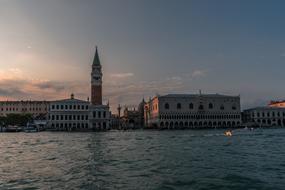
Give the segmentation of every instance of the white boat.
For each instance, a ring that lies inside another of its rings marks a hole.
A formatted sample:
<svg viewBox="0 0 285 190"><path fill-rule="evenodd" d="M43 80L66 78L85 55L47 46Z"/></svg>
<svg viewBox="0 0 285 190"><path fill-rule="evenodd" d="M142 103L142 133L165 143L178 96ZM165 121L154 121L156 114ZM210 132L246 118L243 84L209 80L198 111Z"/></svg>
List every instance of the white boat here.
<svg viewBox="0 0 285 190"><path fill-rule="evenodd" d="M231 131L227 131L223 134L226 136L230 136L228 137L232 136L232 132Z"/></svg>
<svg viewBox="0 0 285 190"><path fill-rule="evenodd" d="M21 131L21 127L20 127L16 125L8 125L5 129L4 131L7 132L20 132Z"/></svg>
<svg viewBox="0 0 285 190"><path fill-rule="evenodd" d="M24 127L24 132L29 133L34 132L38 132L39 131L37 125L29 123L28 123L26 127Z"/></svg>

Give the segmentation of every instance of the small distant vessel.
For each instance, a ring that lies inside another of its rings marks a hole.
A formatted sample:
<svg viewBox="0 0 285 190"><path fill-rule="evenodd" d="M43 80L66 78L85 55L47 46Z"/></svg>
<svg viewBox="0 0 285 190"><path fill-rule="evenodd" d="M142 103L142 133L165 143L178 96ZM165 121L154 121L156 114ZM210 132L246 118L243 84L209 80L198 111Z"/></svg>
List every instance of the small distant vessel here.
<svg viewBox="0 0 285 190"><path fill-rule="evenodd" d="M20 132L21 130L21 128L19 126L15 125L9 125L5 128L5 132Z"/></svg>
<svg viewBox="0 0 285 190"><path fill-rule="evenodd" d="M37 125L29 123L28 123L26 127L24 127L24 132L28 133L37 132L40 130L38 129Z"/></svg>
<svg viewBox="0 0 285 190"><path fill-rule="evenodd" d="M223 134L226 136L232 136L232 132L231 131L227 131Z"/></svg>

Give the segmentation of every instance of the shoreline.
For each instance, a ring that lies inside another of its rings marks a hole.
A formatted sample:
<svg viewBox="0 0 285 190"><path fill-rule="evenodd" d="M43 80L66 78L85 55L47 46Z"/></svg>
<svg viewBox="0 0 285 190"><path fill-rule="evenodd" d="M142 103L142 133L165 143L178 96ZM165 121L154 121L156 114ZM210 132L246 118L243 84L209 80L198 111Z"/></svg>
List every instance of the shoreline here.
<svg viewBox="0 0 285 190"><path fill-rule="evenodd" d="M280 126L264 127L246 127L242 126L244 127L224 127L214 128L210 127L196 128L181 128L165 129L151 128L147 128L127 129L119 129L99 130L78 130L70 131L50 130L46 130L35 132L15 131L0 131L0 133L38 133L42 132L61 133L95 133L100 132L98 133L112 132L116 132L121 131L125 132L136 131L182 131L186 130L193 131L214 130L229 130L233 131L239 129L253 130L260 129L285 129L285 127Z"/></svg>

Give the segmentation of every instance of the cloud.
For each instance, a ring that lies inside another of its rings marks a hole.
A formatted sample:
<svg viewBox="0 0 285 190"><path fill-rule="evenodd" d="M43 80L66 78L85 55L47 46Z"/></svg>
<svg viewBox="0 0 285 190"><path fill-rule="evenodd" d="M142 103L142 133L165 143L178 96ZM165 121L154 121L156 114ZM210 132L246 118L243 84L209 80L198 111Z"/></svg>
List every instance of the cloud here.
<svg viewBox="0 0 285 190"><path fill-rule="evenodd" d="M22 70L18 68L10 68L8 69L0 70L0 81L3 80L9 80L20 79L25 78L25 77Z"/></svg>
<svg viewBox="0 0 285 190"><path fill-rule="evenodd" d="M284 57L285 57L285 53L283 53L279 56Z"/></svg>
<svg viewBox="0 0 285 190"><path fill-rule="evenodd" d="M88 83L79 81L67 81L63 82L51 81L29 80L17 79L12 80L0 80L0 100L23 100L27 99L38 100L54 100L66 98L72 93L75 93L76 98L83 99L87 99L89 95L89 90L90 86Z"/></svg>
<svg viewBox="0 0 285 190"><path fill-rule="evenodd" d="M34 85L41 89L43 90L48 89L53 90L57 92L61 91L65 89L65 85L60 83L61 82L48 81L44 82L37 83Z"/></svg>
<svg viewBox="0 0 285 190"><path fill-rule="evenodd" d="M111 76L109 77L114 78L126 78L134 76L134 73L114 73L109 75Z"/></svg>
<svg viewBox="0 0 285 190"><path fill-rule="evenodd" d="M103 87L104 92L103 92L105 99L109 99L111 107L113 106L113 111L117 111L114 107L118 104L137 105L142 99L144 97L146 98L154 96L156 94L166 94L176 92L181 90L184 86L182 78L178 76L163 78L159 80L145 81L140 81L135 83L131 82L113 81L107 81Z"/></svg>
<svg viewBox="0 0 285 190"><path fill-rule="evenodd" d="M8 97L16 95L21 96L23 96L28 95L26 93L17 88L10 88L6 89L0 88L0 96L10 96Z"/></svg>
<svg viewBox="0 0 285 190"><path fill-rule="evenodd" d="M198 78L206 76L206 73L208 73L204 70L196 70L192 72L191 77L194 78Z"/></svg>

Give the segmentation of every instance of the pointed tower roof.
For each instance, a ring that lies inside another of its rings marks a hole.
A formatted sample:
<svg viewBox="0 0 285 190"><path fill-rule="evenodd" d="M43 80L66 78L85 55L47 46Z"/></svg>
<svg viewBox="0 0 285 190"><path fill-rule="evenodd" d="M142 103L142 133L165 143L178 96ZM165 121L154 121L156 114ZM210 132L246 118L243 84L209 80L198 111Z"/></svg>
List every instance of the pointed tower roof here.
<svg viewBox="0 0 285 190"><path fill-rule="evenodd" d="M96 45L95 57L94 55L93 65L101 65L100 62L99 56L97 48L97 47Z"/></svg>

